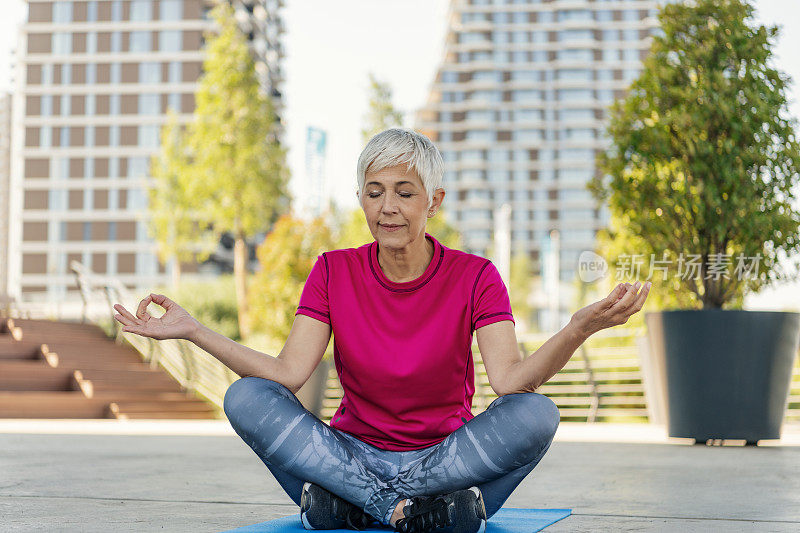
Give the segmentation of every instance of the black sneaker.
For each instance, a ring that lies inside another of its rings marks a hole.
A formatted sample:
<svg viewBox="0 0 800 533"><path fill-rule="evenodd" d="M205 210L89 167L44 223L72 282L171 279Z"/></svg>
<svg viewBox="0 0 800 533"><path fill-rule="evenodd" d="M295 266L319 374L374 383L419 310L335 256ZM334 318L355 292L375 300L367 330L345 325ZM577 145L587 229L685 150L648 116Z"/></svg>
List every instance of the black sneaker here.
<svg viewBox="0 0 800 533"><path fill-rule="evenodd" d="M484 533L486 526L486 511L480 490L476 486L471 488L453 492L448 494L430 497L411 497L403 508L403 513L406 517L398 520L395 526L395 531L403 533L421 533L425 532L450 533Z"/></svg>
<svg viewBox="0 0 800 533"><path fill-rule="evenodd" d="M372 517L356 506L319 486L307 481L303 487L301 498L301 521L305 529L312 530L344 529L363 530L374 521Z"/></svg>

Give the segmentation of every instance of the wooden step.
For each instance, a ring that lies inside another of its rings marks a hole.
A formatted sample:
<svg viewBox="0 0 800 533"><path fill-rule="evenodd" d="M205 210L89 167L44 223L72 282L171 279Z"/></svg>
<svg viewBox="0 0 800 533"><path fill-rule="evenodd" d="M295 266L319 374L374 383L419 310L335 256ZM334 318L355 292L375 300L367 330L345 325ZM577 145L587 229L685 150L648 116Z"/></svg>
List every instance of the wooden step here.
<svg viewBox="0 0 800 533"><path fill-rule="evenodd" d="M196 400L185 392L134 391L102 391L94 394L93 399L102 400L107 403L116 402L145 402L152 401L175 402L189 399Z"/></svg>
<svg viewBox="0 0 800 533"><path fill-rule="evenodd" d="M217 419L212 413L184 411L175 411L173 412L131 412L121 413L116 417L119 419Z"/></svg>
<svg viewBox="0 0 800 533"><path fill-rule="evenodd" d="M67 333L89 333L91 334L98 333L102 334L104 330L95 324L89 323L31 319L25 319L17 318L12 320L14 321L14 325L23 329L23 333L28 332Z"/></svg>
<svg viewBox="0 0 800 533"><path fill-rule="evenodd" d="M180 400L160 400L119 401L111 402L110 406L120 412L149 412L170 411L215 412L214 406L200 399L182 399Z"/></svg>
<svg viewBox="0 0 800 533"><path fill-rule="evenodd" d="M135 391L138 392L181 392L181 388L179 384L173 380L165 381L164 380L158 381L153 380L143 381L133 381L115 378L101 379L87 379L80 370L73 371L73 380L78 389L82 390L87 397L94 397L96 393L125 392Z"/></svg>
<svg viewBox="0 0 800 533"><path fill-rule="evenodd" d="M16 392L0 391L0 418L109 418L108 400L87 398L79 391L46 392L42 391L24 391Z"/></svg>
<svg viewBox="0 0 800 533"><path fill-rule="evenodd" d="M56 368L51 367L45 363L31 362L33 364L23 364L27 362L11 362L5 361L0 366L0 391L61 391L78 390L73 384L73 373L70 369Z"/></svg>
<svg viewBox="0 0 800 533"><path fill-rule="evenodd" d="M80 368L83 378L94 381L102 381L109 382L120 381L132 383L152 382L162 382L177 383L170 375L158 370L152 370L144 364L141 368L130 369L126 370L118 369L106 369Z"/></svg>
<svg viewBox="0 0 800 533"><path fill-rule="evenodd" d="M0 341L0 361L7 360L17 360L42 359L44 351L42 348L43 344L39 343L21 342L15 341L12 343L8 343Z"/></svg>
<svg viewBox="0 0 800 533"><path fill-rule="evenodd" d="M9 335L0 335L0 417L13 418L153 418L157 419L186 418L206 419L215 418L218 409L183 390L179 382L162 369L150 366L135 349L126 344L119 344L105 336L101 329L95 326L44 321L22 321L12 326L22 331L24 340L16 340Z"/></svg>
<svg viewBox="0 0 800 533"><path fill-rule="evenodd" d="M106 397L87 398L79 391L49 392L14 392L0 391L0 418L116 418L111 409L112 400ZM187 399L185 395L179 394L180 398L171 393L162 394L158 396L167 398L160 402L142 401L143 407L136 407L137 401L133 400L122 401L123 405L130 404L134 408L129 412L122 411L124 418L147 419L145 418L164 419L176 418L211 419L216 417L213 407L197 399ZM154 405L161 402L163 409L157 410L148 407L148 403ZM194 407L187 407L192 404L198 404Z"/></svg>

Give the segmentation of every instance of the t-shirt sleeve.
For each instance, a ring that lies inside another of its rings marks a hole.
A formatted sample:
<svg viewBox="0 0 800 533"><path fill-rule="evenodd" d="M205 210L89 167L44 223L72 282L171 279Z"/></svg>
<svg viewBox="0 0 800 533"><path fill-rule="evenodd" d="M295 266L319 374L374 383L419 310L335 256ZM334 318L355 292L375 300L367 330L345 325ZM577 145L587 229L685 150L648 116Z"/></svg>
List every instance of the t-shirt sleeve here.
<svg viewBox="0 0 800 533"><path fill-rule="evenodd" d="M299 304L295 315L302 314L321 321L330 324L330 319L328 299L328 290L329 268L327 259L324 253L318 257L311 271L302 291Z"/></svg>
<svg viewBox="0 0 800 533"><path fill-rule="evenodd" d="M514 322L508 291L497 269L491 262L487 261L480 269L474 284L472 303L472 330L500 321L507 320Z"/></svg>

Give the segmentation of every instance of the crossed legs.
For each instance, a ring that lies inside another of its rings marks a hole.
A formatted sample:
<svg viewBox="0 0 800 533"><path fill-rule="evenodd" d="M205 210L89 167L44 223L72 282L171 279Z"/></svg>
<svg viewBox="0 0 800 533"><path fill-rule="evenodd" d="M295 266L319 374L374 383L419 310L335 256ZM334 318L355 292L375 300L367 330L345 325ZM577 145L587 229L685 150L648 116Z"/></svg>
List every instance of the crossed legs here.
<svg viewBox="0 0 800 533"><path fill-rule="evenodd" d="M474 486L480 487L489 518L499 509L522 480L533 470L549 448L559 422L559 410L549 398L537 393L520 393L499 397L483 412L449 435L439 444L420 450L394 452L376 448L325 424L304 408L297 398L283 385L263 378L247 377L236 381L227 390L224 401L225 412L235 431L265 464L293 501L299 505L302 485L309 480L363 509L382 523L387 525L397 502L410 496L442 494Z"/></svg>

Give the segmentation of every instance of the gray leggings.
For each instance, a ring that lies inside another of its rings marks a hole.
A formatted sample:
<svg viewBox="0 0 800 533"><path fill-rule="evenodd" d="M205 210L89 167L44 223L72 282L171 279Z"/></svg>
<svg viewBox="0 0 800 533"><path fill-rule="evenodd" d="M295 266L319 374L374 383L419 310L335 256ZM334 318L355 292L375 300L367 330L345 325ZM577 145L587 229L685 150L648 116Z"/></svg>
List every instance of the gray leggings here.
<svg viewBox="0 0 800 533"><path fill-rule="evenodd" d="M345 432L332 428L310 413L286 387L274 381L256 377L244 377L234 382L225 393L224 410L234 430L264 463L292 500L299 505L303 483L310 481L358 506L386 526L397 503L410 496L442 494L475 486L482 491L488 518L498 510L522 480L536 466L550 446L560 420L558 409L551 399L537 393L519 393L497 397L488 408L435 445L412 451L390 451L372 446Z"/></svg>

